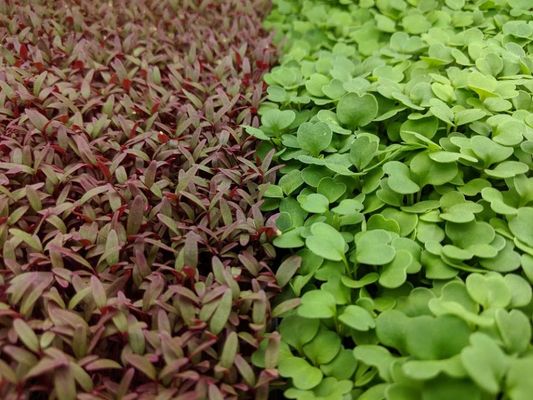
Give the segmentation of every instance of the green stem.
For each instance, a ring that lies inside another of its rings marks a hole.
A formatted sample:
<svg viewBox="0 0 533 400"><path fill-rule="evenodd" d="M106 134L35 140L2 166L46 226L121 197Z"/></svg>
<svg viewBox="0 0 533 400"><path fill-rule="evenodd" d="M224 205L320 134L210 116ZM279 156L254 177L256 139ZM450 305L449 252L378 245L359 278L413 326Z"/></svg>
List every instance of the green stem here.
<svg viewBox="0 0 533 400"><path fill-rule="evenodd" d="M345 268L345 271L344 271L347 275L349 272L349 265L345 256L344 255L342 260Z"/></svg>
<svg viewBox="0 0 533 400"><path fill-rule="evenodd" d="M340 218L337 214L333 214L333 224L336 230L340 230Z"/></svg>
<svg viewBox="0 0 533 400"><path fill-rule="evenodd" d="M337 315L336 311L334 316L333 316L335 328L336 332L341 333L340 330L342 329L342 325L340 324L339 323L337 316Z"/></svg>

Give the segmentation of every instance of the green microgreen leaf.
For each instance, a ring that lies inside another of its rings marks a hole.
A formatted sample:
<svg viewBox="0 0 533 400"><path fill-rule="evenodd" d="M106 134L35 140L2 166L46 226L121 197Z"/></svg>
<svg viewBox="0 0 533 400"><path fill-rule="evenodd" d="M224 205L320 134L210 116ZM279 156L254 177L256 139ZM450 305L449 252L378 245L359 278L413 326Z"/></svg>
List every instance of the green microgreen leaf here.
<svg viewBox="0 0 533 400"><path fill-rule="evenodd" d="M354 128L368 125L377 115L378 109L378 104L376 98L370 94L364 94L362 97L354 93L348 93L340 99L337 108L337 116L340 122L347 127Z"/></svg>
<svg viewBox="0 0 533 400"><path fill-rule="evenodd" d="M310 365L305 359L297 357L288 357L281 360L278 368L280 372L281 376L292 378L295 387L302 390L309 390L318 385L321 381L323 376L321 370Z"/></svg>
<svg viewBox="0 0 533 400"><path fill-rule="evenodd" d="M344 259L345 244L346 244L345 240L341 234L336 229L325 223L318 222L311 225L311 235L307 237L305 242L307 247L315 254L326 259L334 261L340 261ZM327 203L327 198L323 197Z"/></svg>
<svg viewBox="0 0 533 400"><path fill-rule="evenodd" d="M313 291L306 292L302 298L300 307L298 309L298 315L307 318L329 318L335 316L336 312L336 303L333 295L326 291L315 290Z"/></svg>
<svg viewBox="0 0 533 400"><path fill-rule="evenodd" d="M348 305L339 316L339 320L348 326L356 330L361 331L367 331L375 326L374 320L370 314L367 310L361 307L354 305Z"/></svg>

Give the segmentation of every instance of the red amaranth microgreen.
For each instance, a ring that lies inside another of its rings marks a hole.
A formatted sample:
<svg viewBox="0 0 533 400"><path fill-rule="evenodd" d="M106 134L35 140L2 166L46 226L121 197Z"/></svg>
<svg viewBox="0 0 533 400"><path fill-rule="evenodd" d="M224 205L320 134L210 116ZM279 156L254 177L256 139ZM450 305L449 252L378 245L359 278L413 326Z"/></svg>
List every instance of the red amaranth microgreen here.
<svg viewBox="0 0 533 400"><path fill-rule="evenodd" d="M281 286L267 263L276 255L269 242L275 226L261 214L261 185L274 181L275 169L270 164L272 154L258 158L255 140L243 134L240 124L258 126L256 112L263 95L262 76L276 56L268 34L261 29L261 19L269 7L266 0L90 1L0 1L0 298L0 397L7 399L48 396L59 399L170 398L188 399L267 398L269 382L277 377L275 366L279 334L269 332L271 312L269 301ZM263 371L253 366L250 357L261 345Z"/></svg>

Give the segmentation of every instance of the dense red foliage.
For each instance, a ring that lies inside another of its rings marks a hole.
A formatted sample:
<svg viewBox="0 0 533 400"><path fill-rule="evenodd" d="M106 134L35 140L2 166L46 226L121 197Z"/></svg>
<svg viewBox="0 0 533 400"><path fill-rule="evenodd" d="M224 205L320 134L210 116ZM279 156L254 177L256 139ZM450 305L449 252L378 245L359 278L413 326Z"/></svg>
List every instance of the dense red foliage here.
<svg viewBox="0 0 533 400"><path fill-rule="evenodd" d="M280 289L267 263L275 254L267 239L273 230L261 214L259 186L275 178L269 155L261 162L255 153L255 141L243 135L240 124L258 125L255 113L263 93L262 75L274 59L269 37L261 28L261 18L268 9L267 0L0 1L0 248L0 398L123 399L267 398L268 382L277 375L269 356L262 372L251 366L250 356L265 337L268 352L275 352L278 334L267 334L270 311L269 298Z"/></svg>

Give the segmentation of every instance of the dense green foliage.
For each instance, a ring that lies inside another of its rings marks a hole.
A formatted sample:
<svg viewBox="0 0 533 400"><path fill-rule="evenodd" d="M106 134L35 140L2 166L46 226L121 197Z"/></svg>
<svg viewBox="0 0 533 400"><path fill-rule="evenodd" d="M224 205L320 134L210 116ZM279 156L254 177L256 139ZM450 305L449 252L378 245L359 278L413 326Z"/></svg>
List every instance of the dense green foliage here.
<svg viewBox="0 0 533 400"><path fill-rule="evenodd" d="M531 332L533 265L533 180L530 176L533 150L533 21L533 3L528 0L338 0L278 0L267 24L286 40L281 64L265 76L269 98L260 109L261 129L247 128L249 133L264 140L262 151L277 148L277 160L284 165L276 185L268 187L265 210L278 211L276 246L302 258L300 269L284 271L283 279L291 281L279 301L282 309L301 297L299 308L284 312L280 327L282 342L279 371L289 382L284 396L295 399L426 400L530 399L533 391Z"/></svg>

